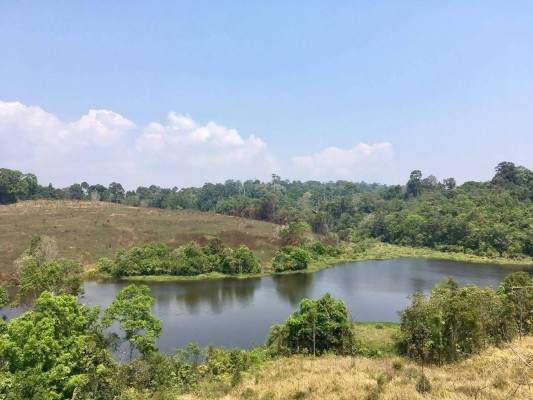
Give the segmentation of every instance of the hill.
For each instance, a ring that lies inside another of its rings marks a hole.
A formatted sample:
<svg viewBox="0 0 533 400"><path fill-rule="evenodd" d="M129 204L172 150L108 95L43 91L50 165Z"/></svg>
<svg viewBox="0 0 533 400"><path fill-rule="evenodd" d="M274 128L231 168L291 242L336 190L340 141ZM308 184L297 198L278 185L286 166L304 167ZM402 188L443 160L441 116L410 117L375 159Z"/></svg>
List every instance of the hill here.
<svg viewBox="0 0 533 400"><path fill-rule="evenodd" d="M102 257L113 257L119 248L127 248L155 241L164 243L174 248L192 241L204 241L206 237L217 236L232 247L246 244L263 263L271 261L278 247L277 224L199 211L170 210L134 207L104 202L38 200L38 201L24 201L9 205L0 205L0 273L5 272L11 267L12 263L29 245L31 238L35 235L46 235L56 240L60 256L74 259L86 264L92 264Z"/></svg>

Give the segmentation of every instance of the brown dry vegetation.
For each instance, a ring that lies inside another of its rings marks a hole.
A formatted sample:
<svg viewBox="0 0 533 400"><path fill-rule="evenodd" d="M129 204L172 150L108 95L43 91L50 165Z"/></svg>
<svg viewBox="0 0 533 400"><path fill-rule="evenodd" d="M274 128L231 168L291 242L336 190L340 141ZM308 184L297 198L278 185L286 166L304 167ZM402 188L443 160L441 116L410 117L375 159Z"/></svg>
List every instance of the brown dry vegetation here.
<svg viewBox="0 0 533 400"><path fill-rule="evenodd" d="M327 356L318 358L304 357L282 358L271 363L245 378L243 383L231 389L222 399L309 399L372 399L389 400L434 399L483 399L487 400L510 399L533 399L533 371L506 345L501 348L491 348L466 361L442 367L424 367L399 357L386 357L378 359ZM513 349L524 357L530 365L533 361L533 336L513 343ZM427 393L422 394L417 391L416 386L422 372L430 380L431 390ZM179 399L194 399L210 397L209 387L199 397L185 396Z"/></svg>
<svg viewBox="0 0 533 400"><path fill-rule="evenodd" d="M0 206L0 273L7 272L16 258L29 246L31 238L35 235L46 235L56 240L60 256L75 259L87 265L94 263L101 257L113 258L118 248L128 248L154 241L161 242L175 248L194 240L201 241L207 237L218 236L233 248L243 244L251 248L262 263L267 263L272 259L278 247L277 225L265 222L195 211L140 208L101 202L54 201L38 200Z"/></svg>

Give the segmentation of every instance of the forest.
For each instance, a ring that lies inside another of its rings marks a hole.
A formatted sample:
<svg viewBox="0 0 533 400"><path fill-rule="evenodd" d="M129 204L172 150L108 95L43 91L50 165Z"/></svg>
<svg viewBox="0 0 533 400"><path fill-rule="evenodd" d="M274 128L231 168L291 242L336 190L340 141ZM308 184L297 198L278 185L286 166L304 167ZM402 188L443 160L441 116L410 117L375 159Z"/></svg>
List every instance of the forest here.
<svg viewBox="0 0 533 400"><path fill-rule="evenodd" d="M272 175L271 182L228 180L224 183L207 183L199 188L162 188L158 186L139 187L135 190L125 190L120 183L114 182L106 186L99 184L75 183L63 189L39 185L36 175L15 170L0 169L0 204L8 204L24 200L59 199L103 201L138 207L198 210L273 222L282 225L292 222L306 222L313 233L326 236L332 241L357 242L366 238L375 238L387 243L493 257L526 258L533 256L533 171L510 162L501 162L495 168L495 176L488 182L466 182L458 186L454 178L447 178L439 182L433 175L425 176L418 169L412 172L405 185L387 186L374 183L295 181L282 180L278 175Z"/></svg>

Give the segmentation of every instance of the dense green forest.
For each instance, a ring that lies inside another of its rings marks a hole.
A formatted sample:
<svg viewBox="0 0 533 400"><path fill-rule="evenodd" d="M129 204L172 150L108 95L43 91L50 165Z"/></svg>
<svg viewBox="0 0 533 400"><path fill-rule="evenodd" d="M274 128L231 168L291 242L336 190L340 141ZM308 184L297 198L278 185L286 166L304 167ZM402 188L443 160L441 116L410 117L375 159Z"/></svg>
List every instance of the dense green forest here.
<svg viewBox="0 0 533 400"><path fill-rule="evenodd" d="M414 246L422 246L444 251L462 252L485 256L504 256L516 258L533 256L533 171L507 161L496 165L494 178L488 182L467 182L458 186L452 177L439 182L432 174L424 178L420 171L413 171L405 185L390 186L342 181L321 183L316 181L303 182L283 180L275 174L270 182L229 180L222 184L206 183L202 188L162 188L157 186L139 187L134 191L126 191L120 183L113 182L107 187L100 184L77 183L62 189L40 185L35 175L7 169L0 169L0 204L8 204L22 200L43 199L60 199L106 201L133 206L208 211L284 224L294 221L306 222L314 233L331 236L332 240L355 241L365 238L377 238L387 243Z"/></svg>

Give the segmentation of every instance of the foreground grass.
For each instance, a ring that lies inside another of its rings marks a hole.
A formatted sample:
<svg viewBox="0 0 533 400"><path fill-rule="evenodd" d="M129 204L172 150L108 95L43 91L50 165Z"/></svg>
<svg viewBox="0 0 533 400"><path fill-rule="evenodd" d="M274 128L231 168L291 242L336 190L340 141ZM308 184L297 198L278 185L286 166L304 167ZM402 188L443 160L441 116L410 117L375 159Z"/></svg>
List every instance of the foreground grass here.
<svg viewBox="0 0 533 400"><path fill-rule="evenodd" d="M409 400L414 399L487 399L491 400L516 399L533 399L533 372L511 349L507 344L500 348L490 348L480 354L462 362L441 367L431 366L422 367L418 364L398 356L390 356L374 359L354 357L327 356L316 358L299 356L278 359L247 375L241 383L233 387L207 382L198 388L197 394L179 395L171 392L158 394L146 399L185 399L192 400L209 398L273 400L298 399L320 400L327 399ZM528 337L521 341L516 340L512 346L516 353L520 354L530 365L533 361L533 337ZM422 374L426 376L430 383L430 390L426 393L420 393L416 388Z"/></svg>
<svg viewBox="0 0 533 400"><path fill-rule="evenodd" d="M121 248L128 248L155 241L174 247L193 241L204 242L208 237L217 236L232 247L247 245L264 265L271 260L278 248L278 226L271 223L196 211L140 208L101 202L53 201L39 200L0 206L0 274L8 272L13 262L29 245L31 238L35 235L46 235L55 239L61 256L77 260L86 265L95 264L100 257L114 258L117 250Z"/></svg>
<svg viewBox="0 0 533 400"><path fill-rule="evenodd" d="M352 324L355 335L359 342L362 355L375 358L385 356L397 355L397 343L400 332L400 323L382 322L354 322Z"/></svg>

